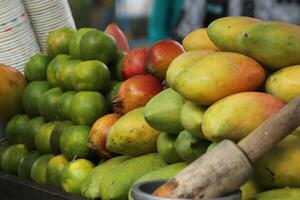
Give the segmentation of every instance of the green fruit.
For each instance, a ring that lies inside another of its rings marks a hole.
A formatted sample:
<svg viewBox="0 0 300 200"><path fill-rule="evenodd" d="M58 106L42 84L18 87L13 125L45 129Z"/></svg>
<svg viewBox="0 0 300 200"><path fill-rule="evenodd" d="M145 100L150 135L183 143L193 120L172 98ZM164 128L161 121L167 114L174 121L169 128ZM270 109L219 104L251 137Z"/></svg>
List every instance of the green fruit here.
<svg viewBox="0 0 300 200"><path fill-rule="evenodd" d="M290 66L300 64L300 58L299 56L300 52L300 26L283 22L275 22L265 21L258 23L254 23L244 28L239 34L237 40L237 45L239 52L252 58L256 60L263 65L271 69L275 70Z"/></svg>
<svg viewBox="0 0 300 200"><path fill-rule="evenodd" d="M157 170L163 167L168 166L157 153L149 154L130 159L121 163L119 166L114 168L106 174L104 175L102 183L100 186L100 194L102 200L120 200L127 199L130 188L133 184L137 180L144 175L152 171Z"/></svg>
<svg viewBox="0 0 300 200"><path fill-rule="evenodd" d="M80 195L80 189L83 182L88 176L92 171L94 167L94 164L87 160L83 159L79 159L71 162L67 164L67 165L64 169L62 175L62 186L63 190L69 193Z"/></svg>
<svg viewBox="0 0 300 200"><path fill-rule="evenodd" d="M28 152L23 144L14 144L16 145L12 145L7 148L2 156L1 163L2 168L4 172L11 174L17 175L18 165L23 156L28 153Z"/></svg>
<svg viewBox="0 0 300 200"><path fill-rule="evenodd" d="M49 33L46 44L47 46L47 52L50 57L54 57L60 54L69 54L69 45L70 39L74 33L74 30L71 28L67 27L64 27L57 29Z"/></svg>
<svg viewBox="0 0 300 200"><path fill-rule="evenodd" d="M124 115L114 123L110 129L109 133L107 137L106 144L107 149L113 152L126 155L136 156L152 152L156 152L156 143L159 133L158 131L150 127L145 120L143 115L144 111L144 107L141 107L129 112Z"/></svg>
<svg viewBox="0 0 300 200"><path fill-rule="evenodd" d="M55 125L52 131L50 140L50 144L52 152L52 153L57 154L61 152L60 147L60 140L61 136L65 129L74 124L70 121L58 121Z"/></svg>
<svg viewBox="0 0 300 200"><path fill-rule="evenodd" d="M31 177L31 169L34 163L39 157L40 156L38 152L32 152L23 156L18 165L18 176L23 178L30 179Z"/></svg>
<svg viewBox="0 0 300 200"><path fill-rule="evenodd" d="M89 125L93 124L96 120L104 115L108 112L108 106L106 100L101 94L97 92L87 91L83 91L76 93L75 96L74 95L70 108L70 115L71 119L75 124L82 125Z"/></svg>
<svg viewBox="0 0 300 200"><path fill-rule="evenodd" d="M145 114L145 119L150 126L158 130L168 133L172 133L177 134L184 129L180 121L180 115L182 107L185 101L185 99L180 95L170 88L161 92L154 97L146 104L145 109L144 116Z"/></svg>
<svg viewBox="0 0 300 200"><path fill-rule="evenodd" d="M46 184L46 175L48 163L53 157L53 155L51 154L46 154L41 156L33 163L31 170L31 179L35 182L39 184Z"/></svg>
<svg viewBox="0 0 300 200"><path fill-rule="evenodd" d="M76 93L75 91L68 91L64 93L63 93L59 100L57 107L57 111L59 118L59 119L68 120L70 119L70 113L71 103L73 99L73 98Z"/></svg>
<svg viewBox="0 0 300 200"><path fill-rule="evenodd" d="M193 136L192 134L187 131L182 131L178 136L175 143L175 147L178 154L183 160L189 163L193 162L195 160L199 157L206 152L206 150L210 144L210 142L206 140L202 140L197 137Z"/></svg>
<svg viewBox="0 0 300 200"><path fill-rule="evenodd" d="M194 135L194 136L199 137L203 139L205 139L205 136L203 135L201 125L202 127L202 120L205 110L205 108L194 103L189 101L186 101L182 107L180 119L181 119L181 124L183 125L184 129L188 131Z"/></svg>
<svg viewBox="0 0 300 200"><path fill-rule="evenodd" d="M300 189L298 188L282 188L280 189L275 189L263 192L257 195L255 198L251 199L252 200L298 200L300 195Z"/></svg>
<svg viewBox="0 0 300 200"><path fill-rule="evenodd" d="M161 132L158 138L157 143L157 149L159 154L166 162L170 163L174 163L182 161L181 157L177 154L175 147L176 135L169 134L162 132Z"/></svg>
<svg viewBox="0 0 300 200"><path fill-rule="evenodd" d="M98 91L102 93L106 93L105 92L108 88L110 84L110 72L106 65L103 63L99 61L93 60L94 61L89 61L81 62L77 65L74 68L74 69L72 77L72 85L75 90L80 91Z"/></svg>
<svg viewBox="0 0 300 200"><path fill-rule="evenodd" d="M112 80L122 81L123 80L122 75L123 59L127 54L127 52L123 51L118 51L116 56L114 60L109 67L111 72L111 76Z"/></svg>
<svg viewBox="0 0 300 200"><path fill-rule="evenodd" d="M109 102L110 106L113 107L112 100L117 94L123 82L118 82L116 83L115 83L109 93L106 97L108 102Z"/></svg>
<svg viewBox="0 0 300 200"><path fill-rule="evenodd" d="M59 188L63 187L62 186L62 175L64 168L68 163L68 160L62 155L58 155L51 158L48 163L46 173L46 183L51 186Z"/></svg>
<svg viewBox="0 0 300 200"><path fill-rule="evenodd" d="M58 85L57 79L57 75L56 75L59 68L63 65L65 61L70 59L70 56L68 55L59 55L52 59L48 66L47 71L47 79L51 87L57 87Z"/></svg>
<svg viewBox="0 0 300 200"><path fill-rule="evenodd" d="M31 57L25 66L24 71L25 76L28 81L38 81L47 80L47 68L48 64L50 61L50 59L47 54L41 53L40 53Z"/></svg>
<svg viewBox="0 0 300 200"><path fill-rule="evenodd" d="M68 126L63 132L60 138L60 149L63 155L69 160L71 160L75 158L86 158L90 156L90 151L88 147L88 139L90 130L90 126Z"/></svg>
<svg viewBox="0 0 300 200"><path fill-rule="evenodd" d="M69 44L69 52L71 57L76 59L80 58L81 54L80 53L80 42L84 34L88 32L97 29L89 28L81 28L71 36Z"/></svg>
<svg viewBox="0 0 300 200"><path fill-rule="evenodd" d="M50 121L57 120L59 119L58 112L58 105L60 98L62 95L62 91L60 88L56 87L57 88L53 88L44 93L43 94L40 99L38 103L39 105L39 109L41 114L45 120L46 121Z"/></svg>
<svg viewBox="0 0 300 200"><path fill-rule="evenodd" d="M36 149L35 144L35 137L38 133L39 130L45 123L44 119L41 117L37 117L29 120L26 125L25 132L26 133L24 139L26 148L29 150L34 150Z"/></svg>
<svg viewBox="0 0 300 200"><path fill-rule="evenodd" d="M250 180L240 187L241 193L242 193L242 197L241 200L248 200L252 199L251 200L260 192L260 188L259 187L255 182L254 180L250 179Z"/></svg>
<svg viewBox="0 0 300 200"><path fill-rule="evenodd" d="M72 77L74 76L73 72L75 68L75 66L81 62L81 60L77 60L71 59L69 60L65 60L58 68L56 72L56 77L57 85L63 89L64 90L71 90L73 89L72 82Z"/></svg>
<svg viewBox="0 0 300 200"><path fill-rule="evenodd" d="M2 166L1 161L4 154L6 150L9 146L9 143L7 142L1 142L0 145L0 171L2 171Z"/></svg>
<svg viewBox="0 0 300 200"><path fill-rule="evenodd" d="M38 132L35 136L35 145L38 151L42 154L47 154L51 153L51 148L50 143L51 135L55 126L57 122L50 122L41 126Z"/></svg>
<svg viewBox="0 0 300 200"><path fill-rule="evenodd" d="M26 113L31 117L35 117L40 115L38 104L39 101L43 93L50 89L50 86L47 81L35 81L28 84L23 94L22 100L22 104Z"/></svg>
<svg viewBox="0 0 300 200"><path fill-rule="evenodd" d="M101 31L95 30L93 30L88 32L83 35L81 40L80 41L80 47L81 59L84 60L99 60L106 64L110 63L115 57L115 56L117 52L117 48L116 43L113 37Z"/></svg>
<svg viewBox="0 0 300 200"><path fill-rule="evenodd" d="M100 198L100 186L106 174L108 173L116 167L117 167L123 162L131 158L127 156L120 156L110 159L103 163L102 163L93 169L93 170L89 175L84 181L81 186L81 195L88 199L93 199Z"/></svg>
<svg viewBox="0 0 300 200"><path fill-rule="evenodd" d="M10 119L7 125L6 130L6 136L9 143L14 144L23 144L25 140L25 130L27 122L28 124L29 119L27 115L15 115L14 117Z"/></svg>

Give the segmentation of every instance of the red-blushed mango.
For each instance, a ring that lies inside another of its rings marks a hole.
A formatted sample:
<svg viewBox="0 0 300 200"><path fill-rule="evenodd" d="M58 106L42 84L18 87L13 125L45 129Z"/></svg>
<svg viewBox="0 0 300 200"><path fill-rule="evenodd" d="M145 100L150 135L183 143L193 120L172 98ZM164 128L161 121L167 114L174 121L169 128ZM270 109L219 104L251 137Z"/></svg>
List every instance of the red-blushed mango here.
<svg viewBox="0 0 300 200"><path fill-rule="evenodd" d="M224 17L213 21L208 27L208 35L209 37L217 46L219 48L223 51L236 52L238 52L237 43L236 45L236 40L241 30L242 30L250 24L260 22L260 20L258 19L248 17L240 16L232 16L228 17Z"/></svg>
<svg viewBox="0 0 300 200"><path fill-rule="evenodd" d="M235 142L237 142L246 136L272 115L279 111L285 104L285 103L276 97L270 95L265 93L257 92L243 92L245 93L240 93L229 96L219 101L207 109L204 115L202 123L202 130L204 135L210 140L214 142L218 142L224 139L229 139Z"/></svg>
<svg viewBox="0 0 300 200"><path fill-rule="evenodd" d="M207 49L211 49L216 51L220 51L220 50L211 40L208 35L207 30L206 28L201 28L199 29L198 29L189 33L189 34L185 36L182 42L183 44L184 49L187 51L198 50Z"/></svg>
<svg viewBox="0 0 300 200"><path fill-rule="evenodd" d="M258 88L262 85L265 79L265 72L262 66L254 60L246 56L240 54L227 52L221 52L208 55L180 73L175 80L174 89L187 99L201 105L210 105L226 96L236 93L256 90Z"/></svg>
<svg viewBox="0 0 300 200"><path fill-rule="evenodd" d="M280 70L269 76L266 82L266 92L281 99L286 102L288 102L298 95L300 95L300 65L294 65L296 66L291 66Z"/></svg>
<svg viewBox="0 0 300 200"><path fill-rule="evenodd" d="M259 23L251 24L243 29L240 33L237 39L237 45L239 52L253 58L265 66L275 70L294 65L300 64L300 26L292 24L281 22L261 22Z"/></svg>
<svg viewBox="0 0 300 200"><path fill-rule="evenodd" d="M167 71L166 78L166 80L168 84L171 88L174 88L174 83L177 76L183 71L187 68L193 65L193 64L207 55L212 54L210 53L214 53L217 51L210 49L205 49L201 50L198 50L186 52L180 55L173 60L170 65Z"/></svg>

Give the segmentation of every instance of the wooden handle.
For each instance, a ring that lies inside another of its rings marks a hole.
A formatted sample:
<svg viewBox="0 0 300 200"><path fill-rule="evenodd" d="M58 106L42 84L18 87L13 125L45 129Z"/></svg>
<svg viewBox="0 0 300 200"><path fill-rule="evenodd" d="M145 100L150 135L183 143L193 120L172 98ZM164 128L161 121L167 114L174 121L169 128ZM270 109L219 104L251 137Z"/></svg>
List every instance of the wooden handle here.
<svg viewBox="0 0 300 200"><path fill-rule="evenodd" d="M295 98L287 104L277 113L271 117L262 124L256 129L238 143L238 145L252 163L254 162L275 146L289 134L299 126L300 126L300 95Z"/></svg>

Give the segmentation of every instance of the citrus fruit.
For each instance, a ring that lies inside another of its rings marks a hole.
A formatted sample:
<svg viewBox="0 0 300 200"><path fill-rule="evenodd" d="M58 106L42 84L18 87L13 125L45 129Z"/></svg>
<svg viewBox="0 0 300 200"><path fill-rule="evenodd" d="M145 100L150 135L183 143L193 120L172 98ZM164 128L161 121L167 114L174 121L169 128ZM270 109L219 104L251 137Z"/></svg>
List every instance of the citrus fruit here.
<svg viewBox="0 0 300 200"><path fill-rule="evenodd" d="M88 139L90 130L90 126L68 126L63 132L60 138L60 149L63 155L69 160L71 160L75 158L85 158L90 156L90 151L88 147Z"/></svg>
<svg viewBox="0 0 300 200"><path fill-rule="evenodd" d="M53 153L57 154L61 152L60 149L59 142L60 144L60 138L64 130L69 126L73 125L72 121L57 121L57 122L54 127L51 134L50 143L51 149Z"/></svg>
<svg viewBox="0 0 300 200"><path fill-rule="evenodd" d="M99 118L108 112L108 106L105 98L101 94L97 92L87 91L82 91L75 94L71 103L70 110L70 115L71 119L75 124L82 125L90 125L98 118Z"/></svg>
<svg viewBox="0 0 300 200"><path fill-rule="evenodd" d="M39 109L41 114L45 120L46 121L51 121L59 119L58 112L58 103L62 94L62 90L58 87L57 87L49 90L44 93L43 94L40 99L38 103L39 105Z"/></svg>
<svg viewBox="0 0 300 200"><path fill-rule="evenodd" d="M110 84L110 72L106 65L99 61L94 60L90 61L85 61L80 63L74 67L74 69L72 79L72 84L74 89L78 91L99 91L103 93L105 92Z"/></svg>
<svg viewBox="0 0 300 200"><path fill-rule="evenodd" d="M24 131L27 123L28 123L29 119L27 115L22 115L18 114L20 115L15 115L8 123L6 129L6 135L9 142L9 143L14 144L20 144L24 143L25 133Z"/></svg>
<svg viewBox="0 0 300 200"><path fill-rule="evenodd" d="M35 182L39 184L46 184L46 173L49 160L52 159L53 155L51 154L46 154L41 156L33 163L31 170L31 179Z"/></svg>
<svg viewBox="0 0 300 200"><path fill-rule="evenodd" d="M58 68L61 67L64 62L65 61L70 59L70 57L69 55L65 55L61 54L63 55L59 55L52 59L48 66L47 71L47 79L52 88L58 86L56 75Z"/></svg>
<svg viewBox="0 0 300 200"><path fill-rule="evenodd" d="M31 57L25 66L24 71L25 76L28 81L39 81L46 80L47 78L47 68L48 64L50 61L50 59L47 54L41 53L40 53Z"/></svg>
<svg viewBox="0 0 300 200"><path fill-rule="evenodd" d="M38 132L39 130L45 123L44 119L41 117L37 117L29 120L26 125L25 132L26 133L24 137L24 141L25 145L28 150L32 150L36 149L35 144L35 136Z"/></svg>
<svg viewBox="0 0 300 200"><path fill-rule="evenodd" d="M14 144L16 145L12 145L7 148L2 156L1 163L3 171L7 173L17 175L17 173L18 165L23 156L28 153L28 152L24 145L22 144Z"/></svg>
<svg viewBox="0 0 300 200"><path fill-rule="evenodd" d="M55 57L56 55L63 54L69 54L69 43L70 39L74 32L75 31L71 28L67 27L63 27L55 30L49 33L46 44L47 46L47 52L50 57Z"/></svg>
<svg viewBox="0 0 300 200"><path fill-rule="evenodd" d="M2 170L2 168L1 161L4 153L9 146L8 142L3 142L1 143L0 144L0 170Z"/></svg>
<svg viewBox="0 0 300 200"><path fill-rule="evenodd" d="M64 90L71 90L73 89L72 82L73 73L75 66L81 62L81 60L69 59L71 60L65 60L57 70L56 73L56 78L58 86L62 88Z"/></svg>
<svg viewBox="0 0 300 200"><path fill-rule="evenodd" d="M18 165L18 176L23 178L30 179L31 175L31 169L34 163L39 157L40 156L38 152L30 152L32 153L25 154L20 161Z"/></svg>
<svg viewBox="0 0 300 200"><path fill-rule="evenodd" d="M28 84L24 92L22 99L22 104L26 113L31 117L35 117L40 115L38 104L39 100L44 92L45 92L50 89L50 86L47 81L35 81Z"/></svg>
<svg viewBox="0 0 300 200"><path fill-rule="evenodd" d="M81 194L80 190L83 182L91 172L94 168L94 164L88 160L84 159L79 159L71 162L64 168L62 176L62 184L63 190L69 193L77 194L79 195Z"/></svg>
<svg viewBox="0 0 300 200"><path fill-rule="evenodd" d="M67 165L68 161L63 155L56 155L58 156L54 156L51 160L49 160L46 173L46 183L52 186L59 188L61 188L61 183L62 173L65 166Z"/></svg>
<svg viewBox="0 0 300 200"><path fill-rule="evenodd" d="M50 123L45 123L45 124L41 126L38 132L35 136L35 145L38 151L42 154L52 153L51 152L50 140L52 132L57 122L48 122Z"/></svg>
<svg viewBox="0 0 300 200"><path fill-rule="evenodd" d="M60 119L66 120L70 119L70 114L69 116L70 110L70 106L73 98L76 93L75 91L68 91L64 93L63 93L59 100L58 105L57 112Z"/></svg>

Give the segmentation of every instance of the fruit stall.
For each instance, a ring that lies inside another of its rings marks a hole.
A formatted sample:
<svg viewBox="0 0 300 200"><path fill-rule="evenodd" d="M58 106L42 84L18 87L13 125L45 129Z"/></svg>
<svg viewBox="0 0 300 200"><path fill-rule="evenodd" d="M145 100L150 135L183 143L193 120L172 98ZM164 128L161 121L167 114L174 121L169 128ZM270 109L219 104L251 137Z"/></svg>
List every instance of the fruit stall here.
<svg viewBox="0 0 300 200"><path fill-rule="evenodd" d="M53 16L53 25L37 28L47 20L39 11L41 4L33 5L32 1L23 0L24 5L15 6L17 1L2 1L0 5L9 8L16 6L18 12L29 12L14 26L7 23L3 29L12 26L13 28L0 32L0 200L37 199L70 200L91 199L114 200L136 200L130 191L133 186L148 181L170 179L200 158L217 148L225 139L237 143L246 137L266 121L279 112L300 93L300 26L283 22L267 21L241 16L218 18L205 28L200 28L186 35L181 43L170 39L161 40L147 47L130 48L126 36L116 23L110 23L104 31L89 27L76 29L66 1L50 1L42 5L66 14L64 23L60 25L61 17ZM253 175L236 189L240 191L234 197L225 199L258 200L300 199L300 125L277 145L253 164ZM13 43L15 52L2 39L15 34L19 36L9 38ZM32 47L27 55L23 53L16 47L24 48ZM27 43L20 43L17 37L28 36ZM16 55L16 59L11 59L9 55Z"/></svg>

